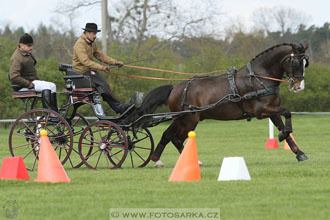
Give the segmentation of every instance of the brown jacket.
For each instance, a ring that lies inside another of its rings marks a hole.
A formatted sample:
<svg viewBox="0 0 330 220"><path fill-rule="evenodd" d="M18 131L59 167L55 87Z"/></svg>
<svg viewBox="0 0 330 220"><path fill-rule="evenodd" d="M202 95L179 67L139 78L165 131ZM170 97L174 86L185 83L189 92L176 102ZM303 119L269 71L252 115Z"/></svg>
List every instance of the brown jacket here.
<svg viewBox="0 0 330 220"><path fill-rule="evenodd" d="M97 47L95 42L90 43L90 42L86 37L84 33L83 33L79 39L76 42L74 46L73 63L73 69L81 73L94 69L95 70L102 70L102 65L94 61L93 62L93 57L102 62L108 64L113 65L117 62L116 60L111 58L100 51Z"/></svg>
<svg viewBox="0 0 330 220"><path fill-rule="evenodd" d="M18 48L14 51L14 52L10 60L11 64L10 69L10 80L12 84L20 85L23 89L24 88L28 87L30 83L34 80L39 80L35 66L37 62L33 55L29 53L27 53Z"/></svg>

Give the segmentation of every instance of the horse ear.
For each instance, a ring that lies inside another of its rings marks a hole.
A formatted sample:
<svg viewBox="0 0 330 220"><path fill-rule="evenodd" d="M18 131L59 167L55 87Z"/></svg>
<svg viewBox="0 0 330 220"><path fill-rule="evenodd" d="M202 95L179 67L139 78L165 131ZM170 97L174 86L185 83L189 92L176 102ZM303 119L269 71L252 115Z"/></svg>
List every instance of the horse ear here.
<svg viewBox="0 0 330 220"><path fill-rule="evenodd" d="M306 44L304 44L305 51L308 49L309 45L307 42Z"/></svg>
<svg viewBox="0 0 330 220"><path fill-rule="evenodd" d="M299 45L292 45L293 52L296 53L304 53L307 49L308 48L308 44L303 45L303 44L300 43Z"/></svg>
<svg viewBox="0 0 330 220"><path fill-rule="evenodd" d="M293 53L299 53L299 46L294 44L292 46Z"/></svg>

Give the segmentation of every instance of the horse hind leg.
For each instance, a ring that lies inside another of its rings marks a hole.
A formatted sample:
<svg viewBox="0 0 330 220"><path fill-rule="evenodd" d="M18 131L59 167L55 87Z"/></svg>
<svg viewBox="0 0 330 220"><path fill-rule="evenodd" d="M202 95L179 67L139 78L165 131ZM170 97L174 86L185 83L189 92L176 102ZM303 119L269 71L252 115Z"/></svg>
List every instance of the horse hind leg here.
<svg viewBox="0 0 330 220"><path fill-rule="evenodd" d="M187 138L188 136L188 132L191 131L195 130L196 127L199 121L199 114L194 114L192 115L188 115L182 119L177 123L181 124L178 129L175 136L172 139L172 143L177 149L180 154L181 154L184 148L184 142ZM204 164L200 161L198 161L200 167L201 166Z"/></svg>
<svg viewBox="0 0 330 220"><path fill-rule="evenodd" d="M151 157L151 160L155 162L155 166L158 167L166 167L160 159L161 155L165 148L167 144L171 141L173 134L174 130L175 132L174 121L165 131L162 135L161 139L157 145L157 146Z"/></svg>
<svg viewBox="0 0 330 220"><path fill-rule="evenodd" d="M277 127L280 132L279 133L279 139L280 141L285 139L287 142L292 152L296 154L296 159L297 157L298 162L303 161L308 159L308 157L300 150L295 142L289 134L292 132L292 125L291 128L291 132L289 133L284 131L285 127L282 120L280 115L278 115L270 117L275 126ZM290 119L290 123L291 125L291 121Z"/></svg>

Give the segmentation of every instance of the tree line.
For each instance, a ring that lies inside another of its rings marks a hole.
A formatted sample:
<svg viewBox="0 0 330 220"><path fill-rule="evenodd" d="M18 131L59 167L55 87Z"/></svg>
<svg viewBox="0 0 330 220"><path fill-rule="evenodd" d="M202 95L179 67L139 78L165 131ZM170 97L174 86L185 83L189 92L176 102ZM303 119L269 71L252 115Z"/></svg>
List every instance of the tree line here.
<svg viewBox="0 0 330 220"><path fill-rule="evenodd" d="M138 41L135 37L123 40L114 38L108 44L108 55L127 64L194 73L200 73L232 67L241 68L259 53L271 46L285 42L290 43L309 43L309 48L307 52L310 57L310 64L306 71L305 81L306 89L298 94L289 92L286 85L282 85L281 92L282 106L288 107L291 111L330 111L329 92L330 70L329 62L330 54L330 23L325 23L322 27L301 25L294 33L289 28L285 31L274 31L257 29L248 33L241 31L229 32L222 38L210 35L198 36L186 36L170 39L155 35L145 36ZM65 86L62 74L58 69L58 63L72 63L73 46L78 37L73 31L61 32L50 26L41 25L30 33L34 38L35 43L33 52L38 61L37 68L40 78L46 80L55 82L60 93ZM2 83L0 85L2 93L0 100L0 118L15 118L24 111L23 104L20 100L11 99L12 92L8 78L8 73L10 66L10 57L17 47L19 38L25 31L23 27L13 28L7 26L0 29L0 75ZM103 73L105 77L109 82L116 95L122 102L126 102L132 95L134 91L141 91L145 93L158 86L166 84L173 84L178 81L164 81L134 78L123 76L110 75ZM179 79L184 76L168 73L135 69L124 67L112 71L132 75L137 75ZM90 108L82 107L81 112L86 115L93 115ZM64 104L66 97L59 95L59 104ZM104 105L107 115L113 114L108 106ZM101 41L96 42L101 49Z"/></svg>

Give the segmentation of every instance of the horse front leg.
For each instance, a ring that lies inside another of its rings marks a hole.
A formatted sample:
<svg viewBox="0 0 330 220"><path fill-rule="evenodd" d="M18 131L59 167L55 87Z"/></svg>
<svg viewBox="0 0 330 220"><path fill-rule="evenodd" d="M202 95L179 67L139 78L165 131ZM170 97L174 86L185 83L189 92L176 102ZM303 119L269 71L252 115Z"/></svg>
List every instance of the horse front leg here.
<svg viewBox="0 0 330 220"><path fill-rule="evenodd" d="M287 125L291 125L291 132L289 133L285 132L285 125L284 125L280 115L276 115L270 117L275 126L278 128L279 132L279 140L281 141L285 139L287 142L292 152L296 154L296 159L297 157L298 162L303 161L308 159L308 158L298 147L296 143L289 134L293 131L292 130L291 117L290 118L290 122L285 124ZM291 112L290 115L291 116ZM283 137L284 139L282 139ZM285 135L285 138L284 137Z"/></svg>

